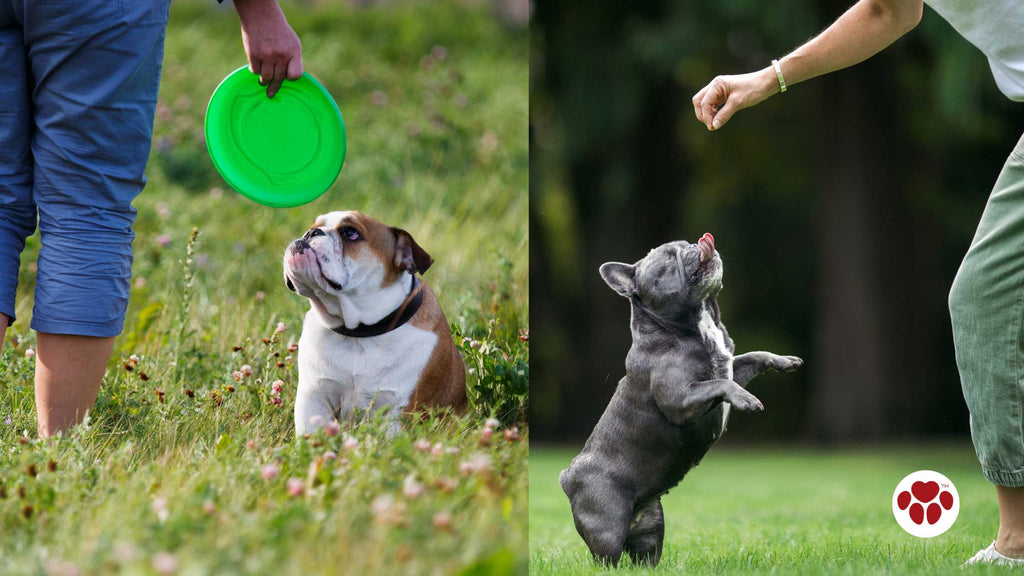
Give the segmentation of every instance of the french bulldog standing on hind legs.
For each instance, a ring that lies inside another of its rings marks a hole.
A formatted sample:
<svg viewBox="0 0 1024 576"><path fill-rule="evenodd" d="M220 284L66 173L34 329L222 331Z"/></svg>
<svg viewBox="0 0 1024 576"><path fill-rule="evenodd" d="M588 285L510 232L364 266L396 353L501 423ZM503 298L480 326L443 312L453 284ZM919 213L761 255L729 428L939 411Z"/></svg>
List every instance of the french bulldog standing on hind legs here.
<svg viewBox="0 0 1024 576"><path fill-rule="evenodd" d="M576 528L598 562L616 565L624 551L637 563L657 565L663 552L664 518L660 498L694 468L725 429L731 407L745 412L764 409L760 401L744 388L751 379L770 370L791 372L803 364L800 358L755 351L733 357L734 346L720 318L717 296L722 286L723 265L710 234L706 234L694 245L681 240L657 247L635 265L609 262L599 268L604 281L616 292L630 300L632 344L626 359L626 376L621 379L610 402L580 454L560 476L560 483L570 501Z"/></svg>

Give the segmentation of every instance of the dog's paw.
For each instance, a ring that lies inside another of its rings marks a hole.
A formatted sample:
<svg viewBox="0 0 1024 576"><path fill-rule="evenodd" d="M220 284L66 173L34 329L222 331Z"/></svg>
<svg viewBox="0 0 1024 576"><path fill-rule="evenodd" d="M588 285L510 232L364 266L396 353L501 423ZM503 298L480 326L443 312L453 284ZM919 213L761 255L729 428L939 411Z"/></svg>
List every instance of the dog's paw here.
<svg viewBox="0 0 1024 576"><path fill-rule="evenodd" d="M776 356L772 361L771 368L779 372L788 372L795 371L803 365L803 360L796 356Z"/></svg>
<svg viewBox="0 0 1024 576"><path fill-rule="evenodd" d="M746 390L738 387L735 390L731 391L726 399L726 401L739 411L759 411L765 408L758 398Z"/></svg>

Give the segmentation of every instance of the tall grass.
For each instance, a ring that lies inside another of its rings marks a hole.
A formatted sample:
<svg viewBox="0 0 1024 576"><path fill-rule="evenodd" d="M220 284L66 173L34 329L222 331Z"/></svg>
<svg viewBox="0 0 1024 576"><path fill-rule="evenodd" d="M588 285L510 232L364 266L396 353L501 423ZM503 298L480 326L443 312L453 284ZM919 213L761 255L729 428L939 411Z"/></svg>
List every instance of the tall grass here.
<svg viewBox="0 0 1024 576"><path fill-rule="evenodd" d="M305 66L335 95L350 134L348 158L338 183L322 198L306 206L284 211L253 205L227 188L210 166L201 133L205 101L222 77L244 63L235 16L210 2L175 0L172 8L148 186L139 198L131 297L127 319L94 410L86 424L58 440L36 440L32 382L34 334L28 329L39 237L30 238L22 260L16 323L9 329L0 367L0 574L273 574L523 572L526 560L526 406L528 377L527 234L527 47L525 31L504 29L483 5L462 2L394 3L359 9L346 5L285 4L285 10L303 42ZM474 408L466 418L425 418L389 440L376 420L344 421L341 434L295 441L291 418L296 379L295 348L307 302L286 289L281 276L282 251L320 212L353 208L408 230L437 261L424 278L436 292L468 364ZM503 418L488 434L484 420L493 415Z"/></svg>

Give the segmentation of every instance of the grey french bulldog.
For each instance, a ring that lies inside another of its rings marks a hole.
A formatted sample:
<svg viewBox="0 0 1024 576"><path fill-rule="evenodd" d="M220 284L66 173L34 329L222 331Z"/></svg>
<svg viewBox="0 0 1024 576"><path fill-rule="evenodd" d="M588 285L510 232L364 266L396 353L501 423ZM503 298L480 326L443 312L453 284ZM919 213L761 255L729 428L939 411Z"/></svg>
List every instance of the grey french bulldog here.
<svg viewBox="0 0 1024 576"><path fill-rule="evenodd" d="M636 264L609 262L600 267L601 276L615 292L631 300L632 346L626 358L626 376L621 379L610 402L580 454L560 476L560 483L569 499L577 530L598 562L616 565L624 551L638 564L657 565L661 557L664 535L664 517L660 498L696 466L725 429L731 407L743 411L763 410L762 402L744 388L751 379L770 370L791 372L803 364L801 358L756 351L733 357L734 344L721 320L717 296L722 287L723 265L710 234L705 234L695 245L681 240L657 247Z"/></svg>

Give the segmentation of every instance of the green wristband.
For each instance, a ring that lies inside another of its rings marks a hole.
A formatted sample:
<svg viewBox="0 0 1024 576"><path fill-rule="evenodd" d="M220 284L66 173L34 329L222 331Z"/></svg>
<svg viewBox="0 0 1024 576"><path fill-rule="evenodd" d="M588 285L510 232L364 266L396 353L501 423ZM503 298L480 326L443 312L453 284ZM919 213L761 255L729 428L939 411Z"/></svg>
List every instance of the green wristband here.
<svg viewBox="0 0 1024 576"><path fill-rule="evenodd" d="M785 80L783 76L779 62L777 59L773 59L771 62L776 72L779 83L780 89L780 93L786 92L787 86Z"/></svg>

